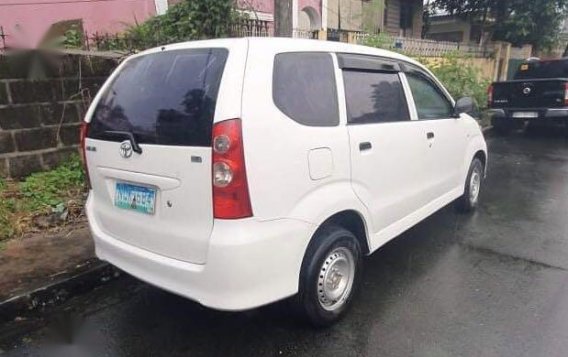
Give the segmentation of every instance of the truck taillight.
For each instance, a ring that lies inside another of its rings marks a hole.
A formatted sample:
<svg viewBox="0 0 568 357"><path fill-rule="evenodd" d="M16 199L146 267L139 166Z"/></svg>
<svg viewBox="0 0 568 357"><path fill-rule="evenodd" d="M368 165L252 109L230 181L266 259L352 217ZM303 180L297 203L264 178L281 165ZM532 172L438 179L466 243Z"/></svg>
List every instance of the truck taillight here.
<svg viewBox="0 0 568 357"><path fill-rule="evenodd" d="M564 105L567 106L568 106L568 83L565 83L564 86L565 90L564 91Z"/></svg>
<svg viewBox="0 0 568 357"><path fill-rule="evenodd" d="M492 105L493 101L493 91L494 89L492 84L488 87L487 92L488 107L490 107Z"/></svg>
<svg viewBox="0 0 568 357"><path fill-rule="evenodd" d="M213 150L212 161L212 176L214 217L221 219L238 219L252 216L252 211L248 187L244 157L244 154L241 119L232 119L217 123L213 126L212 143Z"/></svg>
<svg viewBox="0 0 568 357"><path fill-rule="evenodd" d="M81 124L80 129L80 149L81 159L83 166L83 167L85 174L86 182L88 187L91 188L90 178L89 176L87 164L86 153L86 140L88 133L89 127L89 123L83 121Z"/></svg>

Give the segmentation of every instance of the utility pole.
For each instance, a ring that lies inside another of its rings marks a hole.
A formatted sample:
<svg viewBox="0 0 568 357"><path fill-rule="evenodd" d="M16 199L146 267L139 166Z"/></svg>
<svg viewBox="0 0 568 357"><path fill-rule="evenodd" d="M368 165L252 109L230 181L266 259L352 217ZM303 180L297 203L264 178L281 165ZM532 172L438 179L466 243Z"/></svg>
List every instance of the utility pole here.
<svg viewBox="0 0 568 357"><path fill-rule="evenodd" d="M274 35L278 37L292 37L293 31L293 0L274 0Z"/></svg>

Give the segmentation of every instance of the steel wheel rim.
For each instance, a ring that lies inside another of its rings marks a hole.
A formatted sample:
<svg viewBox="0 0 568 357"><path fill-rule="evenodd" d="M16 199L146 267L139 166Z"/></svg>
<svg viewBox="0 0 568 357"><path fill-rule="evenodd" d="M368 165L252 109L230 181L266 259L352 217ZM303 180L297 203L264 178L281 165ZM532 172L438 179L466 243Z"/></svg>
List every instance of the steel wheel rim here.
<svg viewBox="0 0 568 357"><path fill-rule="evenodd" d="M355 261L353 255L350 250L342 247L333 250L324 261L320 269L317 283L318 299L321 307L327 311L333 311L338 309L344 305L351 292L353 285L355 273Z"/></svg>
<svg viewBox="0 0 568 357"><path fill-rule="evenodd" d="M470 201L475 204L477 201L479 196L481 185L481 171L477 166L473 171L471 176L470 183L470 191L469 189L470 197Z"/></svg>

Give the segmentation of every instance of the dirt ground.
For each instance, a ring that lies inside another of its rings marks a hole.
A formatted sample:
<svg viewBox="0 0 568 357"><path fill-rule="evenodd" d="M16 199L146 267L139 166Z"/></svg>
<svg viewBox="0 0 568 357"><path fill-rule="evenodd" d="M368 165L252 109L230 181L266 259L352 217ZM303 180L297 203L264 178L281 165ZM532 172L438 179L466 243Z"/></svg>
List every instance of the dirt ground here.
<svg viewBox="0 0 568 357"><path fill-rule="evenodd" d="M55 233L36 233L8 241L0 252L0 302L25 292L29 292L45 286L66 274L70 274L95 260L94 255L94 247L86 222L81 222L65 228Z"/></svg>

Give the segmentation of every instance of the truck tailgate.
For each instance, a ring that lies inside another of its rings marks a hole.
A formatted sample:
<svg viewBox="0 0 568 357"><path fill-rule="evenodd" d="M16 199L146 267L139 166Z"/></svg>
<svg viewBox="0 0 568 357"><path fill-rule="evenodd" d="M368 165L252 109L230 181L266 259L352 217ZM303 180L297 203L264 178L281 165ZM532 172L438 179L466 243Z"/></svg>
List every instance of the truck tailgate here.
<svg viewBox="0 0 568 357"><path fill-rule="evenodd" d="M492 108L545 108L564 107L566 84L568 80L562 79L532 79L528 80L517 80L493 83L493 95Z"/></svg>

